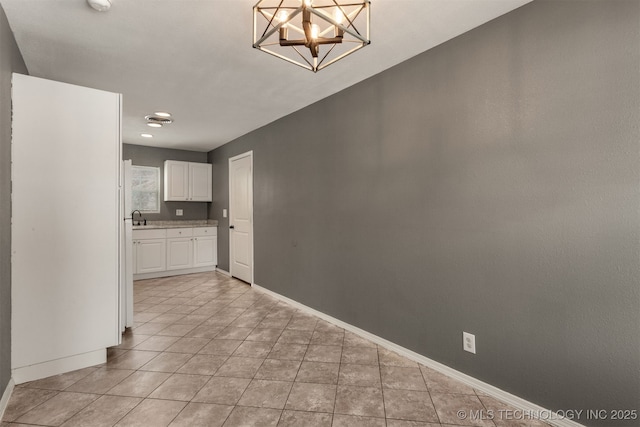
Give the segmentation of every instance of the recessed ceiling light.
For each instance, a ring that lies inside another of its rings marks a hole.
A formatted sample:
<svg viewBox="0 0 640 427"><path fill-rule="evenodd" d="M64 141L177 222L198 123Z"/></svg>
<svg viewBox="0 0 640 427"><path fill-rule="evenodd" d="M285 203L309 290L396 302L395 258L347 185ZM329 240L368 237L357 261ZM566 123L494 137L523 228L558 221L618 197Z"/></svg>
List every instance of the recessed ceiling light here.
<svg viewBox="0 0 640 427"><path fill-rule="evenodd" d="M158 128L162 127L162 123L150 122L146 124L148 125L147 126L151 127Z"/></svg>
<svg viewBox="0 0 640 427"><path fill-rule="evenodd" d="M171 113L159 111L160 112L155 112L153 113L157 116L164 117L171 117Z"/></svg>
<svg viewBox="0 0 640 427"><path fill-rule="evenodd" d="M111 6L111 0L87 0L88 4L94 9L101 12L109 10Z"/></svg>
<svg viewBox="0 0 640 427"><path fill-rule="evenodd" d="M140 135L145 138L152 138L153 136L153 135L146 133L141 133Z"/></svg>

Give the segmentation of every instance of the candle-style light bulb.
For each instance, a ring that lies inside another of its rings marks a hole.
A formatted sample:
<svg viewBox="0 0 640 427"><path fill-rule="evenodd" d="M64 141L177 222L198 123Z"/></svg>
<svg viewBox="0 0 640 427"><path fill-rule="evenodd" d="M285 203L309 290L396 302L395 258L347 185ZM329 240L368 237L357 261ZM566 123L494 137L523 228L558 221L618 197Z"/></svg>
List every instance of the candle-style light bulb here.
<svg viewBox="0 0 640 427"><path fill-rule="evenodd" d="M280 11L279 11L276 17L277 20L282 23L286 23L289 17L288 13L286 10L282 10Z"/></svg>
<svg viewBox="0 0 640 427"><path fill-rule="evenodd" d="M320 28L317 24L313 24L311 27L311 38L315 40L316 39L319 37L320 29Z"/></svg>
<svg viewBox="0 0 640 427"><path fill-rule="evenodd" d="M334 15L334 19L338 25L342 25L342 24L344 20L345 16L341 9L339 7L335 9ZM334 29L334 33L336 38L343 38L344 34L344 30L340 28L336 25Z"/></svg>
<svg viewBox="0 0 640 427"><path fill-rule="evenodd" d="M312 0L303 0L305 6L309 7L312 6Z"/></svg>
<svg viewBox="0 0 640 427"><path fill-rule="evenodd" d="M288 37L288 27L287 22L289 18L288 14L286 10L280 10L277 14L275 19L282 23L281 27L279 29L279 37L280 41L286 41Z"/></svg>

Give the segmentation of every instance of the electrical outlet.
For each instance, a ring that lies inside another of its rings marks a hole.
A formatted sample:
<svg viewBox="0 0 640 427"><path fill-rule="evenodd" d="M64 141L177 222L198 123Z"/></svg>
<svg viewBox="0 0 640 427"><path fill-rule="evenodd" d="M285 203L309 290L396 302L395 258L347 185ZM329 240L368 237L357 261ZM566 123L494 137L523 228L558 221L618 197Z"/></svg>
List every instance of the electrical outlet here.
<svg viewBox="0 0 640 427"><path fill-rule="evenodd" d="M475 337L475 335L465 332L463 332L463 350L471 353L476 354Z"/></svg>
<svg viewBox="0 0 640 427"><path fill-rule="evenodd" d="M176 209L176 216L183 216L183 209Z"/></svg>
<svg viewBox="0 0 640 427"><path fill-rule="evenodd" d="M227 209L223 209L223 214L222 212L223 218L227 218Z"/></svg>

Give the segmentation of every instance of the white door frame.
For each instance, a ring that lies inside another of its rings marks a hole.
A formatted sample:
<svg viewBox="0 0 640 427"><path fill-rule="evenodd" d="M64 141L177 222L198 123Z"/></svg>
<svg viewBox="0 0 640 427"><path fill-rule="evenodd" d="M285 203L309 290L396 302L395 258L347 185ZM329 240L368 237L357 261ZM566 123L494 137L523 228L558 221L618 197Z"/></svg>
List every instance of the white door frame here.
<svg viewBox="0 0 640 427"><path fill-rule="evenodd" d="M251 281L250 285L254 284L255 269L254 268L254 252L255 254L254 245L254 231L253 222L254 204L253 189L254 185L253 150L249 151L229 158L228 163L229 205L229 222L231 222L231 211L232 207L231 203L232 185L232 179L231 175L232 173L231 166L232 162L247 156L250 158L251 174L251 192L252 196L250 201L251 207L250 221L251 235ZM232 258L233 254L233 245L230 228L229 230L229 273L233 278L233 262Z"/></svg>

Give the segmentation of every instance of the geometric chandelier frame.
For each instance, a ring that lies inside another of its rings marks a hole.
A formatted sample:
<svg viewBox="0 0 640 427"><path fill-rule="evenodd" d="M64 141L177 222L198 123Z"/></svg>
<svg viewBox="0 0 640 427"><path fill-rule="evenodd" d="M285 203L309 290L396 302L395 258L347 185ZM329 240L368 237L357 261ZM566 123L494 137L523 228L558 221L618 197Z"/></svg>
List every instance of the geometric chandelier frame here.
<svg viewBox="0 0 640 427"><path fill-rule="evenodd" d="M316 72L370 44L369 36L370 24L370 0L261 0L253 8L254 27L253 36L253 47L306 69Z"/></svg>

